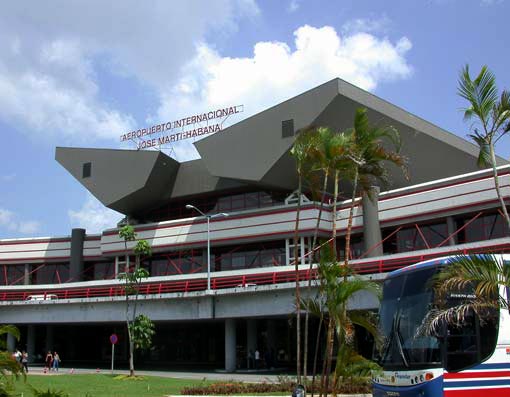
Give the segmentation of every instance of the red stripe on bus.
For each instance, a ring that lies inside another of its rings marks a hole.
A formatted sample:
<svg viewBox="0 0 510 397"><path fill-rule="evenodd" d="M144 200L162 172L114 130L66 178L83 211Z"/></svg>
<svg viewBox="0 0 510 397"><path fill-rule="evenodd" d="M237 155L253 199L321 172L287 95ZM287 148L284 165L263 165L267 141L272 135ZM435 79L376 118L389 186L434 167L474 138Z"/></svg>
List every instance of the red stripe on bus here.
<svg viewBox="0 0 510 397"><path fill-rule="evenodd" d="M504 370L500 371L483 371L471 372L449 373L445 373L444 376L445 379L458 379L481 378L505 377L510 377L510 370Z"/></svg>
<svg viewBox="0 0 510 397"><path fill-rule="evenodd" d="M510 387L500 387L496 388L492 388L472 389L450 390L444 390L444 397L492 397L490 396L497 397L505 397L510 396Z"/></svg>

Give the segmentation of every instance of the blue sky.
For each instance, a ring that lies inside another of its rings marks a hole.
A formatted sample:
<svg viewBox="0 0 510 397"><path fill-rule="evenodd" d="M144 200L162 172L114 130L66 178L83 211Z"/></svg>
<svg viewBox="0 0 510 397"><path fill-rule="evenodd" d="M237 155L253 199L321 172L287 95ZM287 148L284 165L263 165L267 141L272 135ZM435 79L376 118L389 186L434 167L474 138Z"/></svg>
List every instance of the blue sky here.
<svg viewBox="0 0 510 397"><path fill-rule="evenodd" d="M227 105L244 104L245 112L231 122L237 121L335 77L343 78L411 112L463 137L469 132L460 111L464 103L456 94L458 71L467 62L475 72L485 63L496 73L499 88L510 88L510 60L506 30L510 0L458 0L370 1L282 0L137 1L133 0L105 2L99 0L38 2L17 0L3 3L0 15L0 126L2 166L0 170L0 238L69 235L72 227L85 227L90 234L114 225L122 216L103 207L54 160L55 146L119 148L119 135L129 131ZM179 161L196 157L189 141L173 147ZM505 140L498 148L499 155L510 157L510 144Z"/></svg>

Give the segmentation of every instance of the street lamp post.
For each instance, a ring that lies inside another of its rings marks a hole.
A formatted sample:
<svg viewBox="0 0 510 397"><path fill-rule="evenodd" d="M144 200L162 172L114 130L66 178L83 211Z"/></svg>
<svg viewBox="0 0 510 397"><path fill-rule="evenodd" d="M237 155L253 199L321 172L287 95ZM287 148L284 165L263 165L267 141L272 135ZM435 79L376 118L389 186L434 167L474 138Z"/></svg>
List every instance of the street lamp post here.
<svg viewBox="0 0 510 397"><path fill-rule="evenodd" d="M219 213L211 215L207 215L202 211L193 205L187 204L186 207L188 209L195 210L206 219L207 225L207 292L210 292L211 288L210 263L210 220L214 218L221 217L226 217L230 214L224 213Z"/></svg>

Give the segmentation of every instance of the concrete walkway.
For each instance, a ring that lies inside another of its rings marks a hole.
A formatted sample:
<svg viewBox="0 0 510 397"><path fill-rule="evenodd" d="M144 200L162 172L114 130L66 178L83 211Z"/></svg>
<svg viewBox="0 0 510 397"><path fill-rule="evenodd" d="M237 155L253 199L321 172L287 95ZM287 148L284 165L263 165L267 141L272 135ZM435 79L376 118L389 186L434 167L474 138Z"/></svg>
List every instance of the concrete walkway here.
<svg viewBox="0 0 510 397"><path fill-rule="evenodd" d="M210 371L206 372L176 371L157 371L135 370L136 375L149 376L154 376L185 379L193 379L200 380L204 379L211 380L228 380L250 382L256 383L267 382L276 382L279 375L272 373L256 372L230 373ZM59 372L52 372L45 373L43 367L37 366L35 367L29 367L29 375L57 376L61 374L91 374L95 373L110 374L111 370L101 369L85 369L79 368L75 369L65 368L60 368ZM114 370L114 374L128 374L129 370Z"/></svg>

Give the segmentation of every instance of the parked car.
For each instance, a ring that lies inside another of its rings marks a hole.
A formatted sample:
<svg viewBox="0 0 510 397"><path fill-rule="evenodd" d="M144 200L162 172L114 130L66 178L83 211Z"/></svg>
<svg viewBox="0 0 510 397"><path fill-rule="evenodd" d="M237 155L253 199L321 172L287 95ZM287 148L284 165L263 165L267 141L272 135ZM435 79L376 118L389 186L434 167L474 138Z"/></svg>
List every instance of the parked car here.
<svg viewBox="0 0 510 397"><path fill-rule="evenodd" d="M33 294L35 295L30 295L25 299L28 301L37 301L50 300L54 300L58 299L58 296L55 294Z"/></svg>

